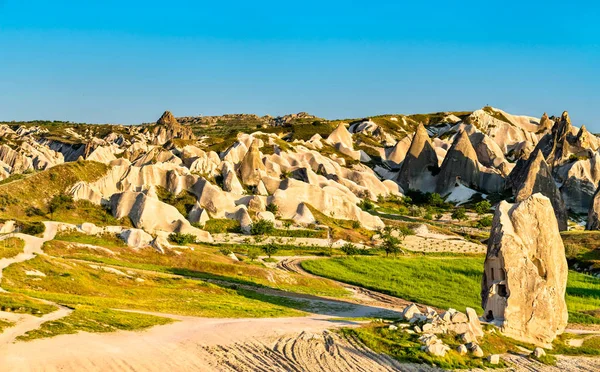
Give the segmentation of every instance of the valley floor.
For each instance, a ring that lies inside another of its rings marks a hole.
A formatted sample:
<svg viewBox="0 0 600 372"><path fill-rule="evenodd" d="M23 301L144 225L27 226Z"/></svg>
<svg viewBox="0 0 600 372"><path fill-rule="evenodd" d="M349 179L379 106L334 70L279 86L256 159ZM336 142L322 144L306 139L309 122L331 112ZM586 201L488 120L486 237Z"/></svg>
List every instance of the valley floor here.
<svg viewBox="0 0 600 372"><path fill-rule="evenodd" d="M336 332L338 328L360 326L360 318L392 317L409 302L402 299L358 286L333 281L349 292L349 296L339 298L305 293L297 293L269 288L254 288L253 290L264 295L282 297L306 302L305 316L266 318L257 317L241 318L211 318L129 310L127 312L171 319L171 323L133 332L120 330L108 333L93 333L81 332L23 342L13 342L15 338L37 328L45 321L63 318L71 314L71 309L57 305L58 309L40 317L0 312L0 317L17 324L0 334L0 364L2 371L203 371L426 371L437 369L423 364L400 363L388 356L369 350L359 339ZM577 357L559 357L555 367L546 366L520 355L506 356L517 370L581 370L594 371L600 369L600 359ZM42 243L53 238L57 231L52 224L48 224L44 238L20 236L25 242L24 253L7 261L1 260L0 270L11 264L32 259L38 254L44 255L41 250ZM301 263L305 258L288 257L280 261L276 266L282 271L312 279L320 278L303 270Z"/></svg>

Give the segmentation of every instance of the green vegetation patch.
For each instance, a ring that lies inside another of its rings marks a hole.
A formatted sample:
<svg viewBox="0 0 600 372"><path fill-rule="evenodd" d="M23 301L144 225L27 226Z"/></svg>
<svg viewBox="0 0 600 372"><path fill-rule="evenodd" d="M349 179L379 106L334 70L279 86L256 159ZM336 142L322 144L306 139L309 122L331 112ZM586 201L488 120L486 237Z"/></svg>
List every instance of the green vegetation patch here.
<svg viewBox="0 0 600 372"><path fill-rule="evenodd" d="M0 185L0 195L6 195L6 199L18 201L0 207L0 218L14 218L22 220L42 220L47 218L45 214L50 213L49 204L53 198L66 192L79 181L94 182L108 172L108 165L92 161L65 163L37 173L11 183Z"/></svg>
<svg viewBox="0 0 600 372"><path fill-rule="evenodd" d="M302 262L302 267L312 273L383 292L408 300L444 309L451 308L461 309L471 307L481 312L480 300L481 280L483 273L484 257L468 257L464 258L424 256L407 256L393 259L377 257L352 257L315 260ZM600 324L600 279L592 276L570 271L567 284L566 299L570 322L582 324Z"/></svg>
<svg viewBox="0 0 600 372"><path fill-rule="evenodd" d="M265 301L249 298L231 289L208 283L204 281L188 279L158 273L140 272L122 268L94 267L88 263L45 256L39 256L31 260L11 266L4 271L3 287L12 291L66 305L74 308L80 305L92 306L101 309L111 308L149 311L185 315L213 317L263 317L296 316L302 314L296 310ZM24 270L37 270L43 273L47 276L33 278L26 275Z"/></svg>
<svg viewBox="0 0 600 372"><path fill-rule="evenodd" d="M13 293L0 293L0 311L10 312L22 314L31 314L37 316L41 316L52 312L58 310L56 306L42 302L38 300L30 298L21 294Z"/></svg>
<svg viewBox="0 0 600 372"><path fill-rule="evenodd" d="M136 331L146 329L158 325L162 325L170 323L174 321L173 319L140 313L126 312L108 309L100 309L89 306L77 306L73 312L67 316L58 320L43 323L39 328L28 332L16 339L20 341L30 341L35 339L52 337L64 334L74 334L81 331L85 332L96 333L112 332L117 330Z"/></svg>
<svg viewBox="0 0 600 372"><path fill-rule="evenodd" d="M0 259L5 258L10 258L14 257L23 252L24 246L24 242L22 239L11 237L0 241Z"/></svg>
<svg viewBox="0 0 600 372"><path fill-rule="evenodd" d="M223 281L295 292L335 297L342 297L348 294L341 286L327 279L312 278L259 266L251 262L241 262L233 261L219 252L217 248L211 247L194 246L194 250L189 249L177 250L169 250L162 254L151 248L142 249L134 251L126 247L110 247L112 253L104 251L72 246L65 242L55 241L45 242L44 253L69 259L85 260L91 263L101 263L121 267L125 271L130 268L182 275L202 279ZM230 247L240 249L238 245ZM220 245L221 249L228 248Z"/></svg>
<svg viewBox="0 0 600 372"><path fill-rule="evenodd" d="M441 368L451 370L455 369L478 368L498 368L505 367L504 362L497 365L492 365L483 359L467 355L462 356L455 351L455 347L448 351L444 357L438 357L430 355L426 351L420 350L422 345L418 342L419 334L410 334L398 330L392 331L387 327L376 323L362 327L349 329L347 328L340 330L344 336L358 339L375 352L387 354L398 360L403 362L422 363L430 365L435 365ZM455 335L446 335L442 340L450 346L458 345Z"/></svg>

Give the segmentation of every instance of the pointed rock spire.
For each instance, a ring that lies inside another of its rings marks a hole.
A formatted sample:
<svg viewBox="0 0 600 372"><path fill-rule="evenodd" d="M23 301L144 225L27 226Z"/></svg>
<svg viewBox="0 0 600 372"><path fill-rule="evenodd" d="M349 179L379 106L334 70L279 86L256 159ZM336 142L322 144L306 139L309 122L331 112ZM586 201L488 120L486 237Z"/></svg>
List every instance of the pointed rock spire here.
<svg viewBox="0 0 600 372"><path fill-rule="evenodd" d="M520 161L510 174L507 184L512 190L517 202L524 200L536 193L540 193L549 198L553 206L560 231L567 230L567 221L568 217L566 208L560 192L557 187L548 165L541 150L537 149L531 155L527 161Z"/></svg>
<svg viewBox="0 0 600 372"><path fill-rule="evenodd" d="M346 128L345 123L340 123L336 129L329 135L326 141L334 145L340 143L341 143L349 149L353 149L353 142L352 135Z"/></svg>
<svg viewBox="0 0 600 372"><path fill-rule="evenodd" d="M439 193L444 193L453 186L458 178L462 184L468 187L478 188L480 178L478 161L476 152L471 143L468 134L462 129L457 135L442 164L438 179L436 190Z"/></svg>
<svg viewBox="0 0 600 372"><path fill-rule="evenodd" d="M165 111L162 115L157 122L158 125L163 125L170 126L179 125L179 123L178 122L170 111Z"/></svg>
<svg viewBox="0 0 600 372"><path fill-rule="evenodd" d="M240 175L241 182L246 185L251 186L257 186L261 178L261 171L265 171L265 167L262 160L259 148L259 144L258 140L254 140L252 144L244 157L240 163L238 171Z"/></svg>
<svg viewBox="0 0 600 372"><path fill-rule="evenodd" d="M418 189L427 178L431 178L431 171L437 173L438 167L438 161L436 153L431 143L428 133L423 124L419 124L416 130L408 152L402 164L398 177L398 182L404 190L414 189Z"/></svg>

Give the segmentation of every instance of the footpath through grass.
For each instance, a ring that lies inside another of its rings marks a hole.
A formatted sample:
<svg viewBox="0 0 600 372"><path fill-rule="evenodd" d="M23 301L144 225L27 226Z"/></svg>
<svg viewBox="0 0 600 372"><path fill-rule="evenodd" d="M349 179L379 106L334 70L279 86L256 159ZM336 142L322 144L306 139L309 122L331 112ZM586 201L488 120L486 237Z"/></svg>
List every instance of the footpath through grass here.
<svg viewBox="0 0 600 372"><path fill-rule="evenodd" d="M394 258L372 257L356 257L323 259L302 262L302 267L313 274L330 278L376 290L412 301L444 309L452 307L461 310L467 307L472 307L481 313L482 309L480 303L481 280L483 273L484 257L468 257L464 258L423 256L411 256ZM566 299L571 323L590 324L600 324L600 279L591 276L569 271Z"/></svg>

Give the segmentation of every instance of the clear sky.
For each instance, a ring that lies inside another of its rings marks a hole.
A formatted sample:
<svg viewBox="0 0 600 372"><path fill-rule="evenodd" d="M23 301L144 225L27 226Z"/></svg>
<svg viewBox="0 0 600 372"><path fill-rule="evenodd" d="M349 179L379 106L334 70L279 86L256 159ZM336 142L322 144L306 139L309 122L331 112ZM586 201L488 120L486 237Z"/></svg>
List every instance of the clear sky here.
<svg viewBox="0 0 600 372"><path fill-rule="evenodd" d="M347 118L389 113L418 113L452 110L473 110L489 104L513 113L540 116L544 111L557 115L568 109L575 125L583 124L600 133L600 120L597 113L600 103L600 5L592 1L342 1L188 1L0 0L0 120L54 119L84 122L135 123L155 121L166 108L178 116L232 113L281 114L306 111L325 118Z"/></svg>

